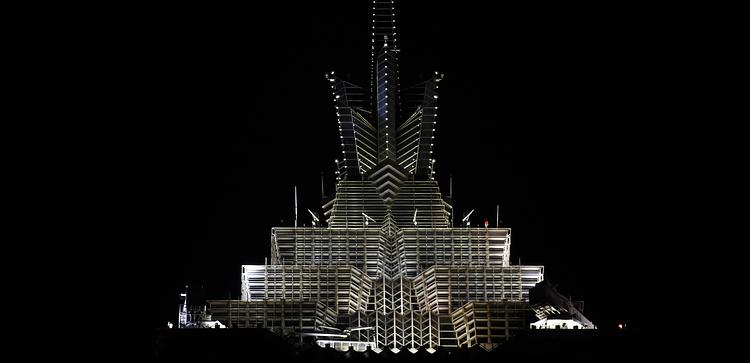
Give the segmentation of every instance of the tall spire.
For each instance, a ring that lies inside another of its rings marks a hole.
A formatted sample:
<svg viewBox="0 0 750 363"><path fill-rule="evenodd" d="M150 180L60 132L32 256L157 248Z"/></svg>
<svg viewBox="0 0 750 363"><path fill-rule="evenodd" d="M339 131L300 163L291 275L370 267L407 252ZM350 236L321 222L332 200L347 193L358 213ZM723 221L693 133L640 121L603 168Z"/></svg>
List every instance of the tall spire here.
<svg viewBox="0 0 750 363"><path fill-rule="evenodd" d="M395 162L397 157L396 128L396 92L398 87L397 68L397 55L398 51L397 44L395 18L395 6L393 0L374 0L372 9L373 21L372 29L373 85L374 107L377 117L378 163L389 159Z"/></svg>
<svg viewBox="0 0 750 363"><path fill-rule="evenodd" d="M389 43L390 46L393 50L398 48L396 33L395 10L395 5L393 0L373 0L372 7L372 21L371 32L372 38L371 42L372 74L372 85L374 88L375 73L374 68L377 57L385 42Z"/></svg>
<svg viewBox="0 0 750 363"><path fill-rule="evenodd" d="M399 52L395 19L395 0L374 0L372 4L371 47L371 86L369 91L337 76L333 71L325 74L329 81L336 110L342 150L341 162L338 166L337 180L358 180L384 165L394 166L409 178L421 180L434 180L434 162L433 149L436 127L438 82L442 79L442 73L436 72L431 78L405 89L400 87L398 65Z"/></svg>

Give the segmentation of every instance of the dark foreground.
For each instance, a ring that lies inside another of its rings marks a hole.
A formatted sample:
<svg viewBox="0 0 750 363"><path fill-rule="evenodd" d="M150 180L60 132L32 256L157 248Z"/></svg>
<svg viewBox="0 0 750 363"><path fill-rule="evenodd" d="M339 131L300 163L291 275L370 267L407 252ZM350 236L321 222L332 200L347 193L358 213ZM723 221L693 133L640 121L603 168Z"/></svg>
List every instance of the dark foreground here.
<svg viewBox="0 0 750 363"><path fill-rule="evenodd" d="M626 331L607 332L597 331L530 331L507 342L490 353L478 347L467 349L454 349L438 348L436 352L431 354L422 349L414 354L404 349L397 353L385 350L379 354L371 351L361 353L352 351L342 352L310 345L299 348L287 343L280 337L264 329L164 329L156 332L155 356L157 362L255 362L269 359L270 363L281 362L401 362L575 362L631 362L642 356L645 349L643 339L637 333Z"/></svg>

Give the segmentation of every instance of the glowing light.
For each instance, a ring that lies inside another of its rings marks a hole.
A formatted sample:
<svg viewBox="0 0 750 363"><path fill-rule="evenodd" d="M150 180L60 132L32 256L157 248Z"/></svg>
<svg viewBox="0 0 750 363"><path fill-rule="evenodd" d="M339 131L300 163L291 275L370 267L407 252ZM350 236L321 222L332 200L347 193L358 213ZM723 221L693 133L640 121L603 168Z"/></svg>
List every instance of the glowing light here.
<svg viewBox="0 0 750 363"><path fill-rule="evenodd" d="M362 174L373 170L373 172L381 173L383 174L375 174L378 175L390 175L386 168L380 170L384 171L378 171L374 166L379 164L378 159L384 157L381 155L377 155L378 143L377 128L372 128L371 125L381 126L384 124L376 125L376 123L378 120L377 109L373 112L374 116L366 116L371 120L366 120L364 116L361 117L355 113L358 110L350 105L344 106L341 107L348 109L347 121L352 123L352 131L354 135L351 141L348 135L346 141L343 140L343 130L340 119L343 116L339 114L337 104L340 97L337 92L338 86L341 85L343 89L341 95L347 95L347 99L351 101L351 94L346 93L344 92L349 92L348 88L349 86L342 83L340 84L338 83L339 79L335 79L335 83L331 83L332 87L335 91L331 94L335 96L335 100L334 104L336 107L337 112L336 113L338 120L340 135L340 141L344 147L345 143L352 143L348 146L352 149L341 150L343 156L342 156L345 165L348 162L346 155L351 152L355 158L352 163L355 167L359 166ZM389 153L389 131L390 131L388 123L389 123L389 118L388 116L389 110L381 108L381 113L384 109L384 112L379 116L385 118L385 131L386 139L386 146L385 151L387 151L386 156L388 158L394 157L398 159L394 161L400 166L399 170L406 170L408 167L408 173L413 175L416 173L416 169L420 169L420 178L422 178L423 171L424 151L429 151L428 157L431 157L432 151L428 150L420 149L419 145L423 145L426 143L424 139L426 135L421 135L418 133L414 137L413 131L403 137L400 133L394 134L394 141L397 142L397 148L393 151L400 151L397 156L395 153L392 157ZM329 344L339 350L348 348L349 347L355 347L359 353L360 349L366 346L374 351L378 352L382 350L389 349L389 346L383 346L382 349L374 347L377 343L368 341L364 342L350 341L333 340L325 341L318 340L316 344L323 346ZM436 112L434 110L432 114L429 111L432 107L425 105L424 110L425 108L428 112L424 115L422 109L420 106L419 115L414 121L418 122L410 124L416 126L412 129L418 132L431 130L432 129L434 132L436 127L433 121L433 127L430 127L427 119L424 119L428 116L433 116L433 119L429 120L434 120ZM348 166L339 164L340 159L334 159L337 166L335 172L337 181L342 181L342 183L337 183L337 193L341 192L341 195L345 195L349 193L361 193L357 191L352 191L355 189L350 189L349 185L343 182L343 177L340 177L340 175L346 175L348 172ZM386 93L387 96L384 101L383 99L379 100L377 98L378 86L374 80L378 78L378 81L383 78L380 78L375 71L376 66L374 63L374 46L372 46L373 50L371 53L372 56L371 61L371 89L376 93L371 101L374 101L376 108L383 103L378 102L381 101L385 103L387 108L387 106L390 101L386 101L390 98L390 93ZM307 245L307 246L311 247L311 254L308 255L304 248L302 251L302 263L304 264L308 263L308 260L305 260L309 257L309 263L318 263L323 262L326 258L325 253L323 248L318 252L316 249L315 244ZM385 5L386 0L379 0L377 1L373 1L373 4L377 4L377 6L373 5L374 17L373 21L373 25L372 36L377 38L379 40L383 40L382 34L374 31L376 22L375 19L381 19L385 18L386 13L383 12ZM250 287L250 285L261 285L257 283L263 280L254 280L255 282L251 283L247 280L248 285L244 285L246 281L243 281L243 290L243 294L250 294L246 297L252 298L254 300L262 297L263 292L256 287ZM402 323L393 323L389 323L385 326L369 327L367 328L374 330L389 331L388 326L394 326L394 337L399 333L395 332L396 329L396 325L412 324L417 325L412 323L410 318L402 317L404 322ZM411 347L413 348L408 349L411 353L415 353L418 350L414 347L421 345L414 340L422 340L420 339L409 339L406 337L402 337L405 339L397 339L401 341L400 342L399 347L403 346L402 350L409 346L408 340L411 340ZM391 308L395 313L395 303L401 304L405 303L408 304L408 302L394 299L392 294L391 297L386 297L384 293L382 298L385 316L387 316L387 313L385 313L385 307L390 301ZM368 229L360 233L366 237L364 238L368 240L372 237L377 237L380 229L378 225L378 228ZM345 221L344 219L345 227L349 228L353 226L351 226L351 216L352 212L357 209L351 209L347 210L343 210ZM435 181L435 177L429 176L435 174L434 168L435 159L429 159L430 161L428 168L428 180ZM399 146L402 138L408 139L405 141L409 141L408 145L412 145L416 143L413 149L409 149L408 154L405 153L406 147L404 147L405 151L399 150L403 148ZM390 55L387 49L384 49L385 55L379 52L379 65L390 61ZM393 43L389 45L396 47L395 45L396 41L395 36L396 32L393 18L386 21L392 26L394 38L389 39L386 37L386 42L390 41ZM341 243L341 239L335 239L337 235L330 237L331 233L327 233L329 237L324 236L322 229L320 236L322 238L327 238L330 243ZM272 269L273 276L276 277L280 276L282 279L286 276L289 276L287 271L286 273L283 268L277 273L276 269ZM255 279L259 276L263 275L268 269L266 266L258 266L260 271L257 271L252 279ZM350 334L354 329L345 329L346 335L338 334L319 334L320 336L331 335L342 338L344 338ZM361 213L365 219L364 222L364 226L368 226L370 221L376 224L374 219L369 218L365 213ZM354 288L355 282L357 282L357 286L362 285L361 281L354 281L352 278L351 282L344 285L353 285L349 288ZM417 226L417 212L415 208L413 220L414 226ZM429 215L421 217L426 220L431 220L435 217L430 212ZM384 87L386 92L389 90L388 87L389 80L384 81ZM362 209L364 211L368 211L365 205L367 201L363 199L361 203L363 204ZM305 271L303 269L300 273L300 282L303 276L309 274ZM397 86L400 87L398 79L399 73L397 69L394 75L397 79ZM294 257L294 261L295 265L300 260L297 260L297 252L295 249ZM277 290L274 294L274 298L270 298L276 301L279 296ZM527 290L530 285L524 282L524 283L521 287ZM380 70L387 75L387 65L384 64L384 70ZM336 228L335 223L338 223L335 218L333 219L329 219ZM427 92L433 92L434 98L437 98L435 90L431 91L427 88ZM438 81L438 73L439 72L435 71L436 76L435 77L436 79L433 85ZM292 291L292 297L297 295L294 290L298 289L295 287ZM299 291L300 298L302 298L304 288ZM299 233L295 229L294 235L296 244L297 233ZM430 347L427 351L431 353L436 350ZM345 239L345 244L349 245L348 235ZM435 342L430 338L430 346L434 343L439 343L439 341ZM425 94L420 95L420 96L429 98L429 93ZM282 299L286 298L288 294L283 293L281 297ZM366 141L364 150L362 147L362 140ZM293 277L292 285L295 285L296 276ZM394 53L394 65L398 55ZM307 295L307 291L304 291L304 294L310 297L314 296L312 294ZM357 132L358 128L363 130L362 134ZM485 220L485 227L488 228L488 222L489 221ZM492 295L494 299L495 294L493 285ZM394 111L400 114L401 112L395 109L395 103L394 105ZM265 289L273 288L266 284ZM504 289L501 296L506 297ZM394 127L399 126L402 122L398 124L394 123ZM350 251L347 246L347 256L349 255ZM342 172L339 170L344 167L346 170ZM329 260L336 259L332 255ZM348 124L347 132L351 131ZM380 139L381 145L378 147L382 147L382 138ZM374 215L380 218L384 215ZM335 271L336 276L338 276L339 271ZM400 349L395 349L392 351L398 352ZM340 329L331 328L332 330L336 330L340 331ZM348 179L352 179L352 175L349 175ZM337 202L330 202L338 206ZM337 290L339 285L335 285L335 289ZM527 292L523 290L522 294L527 294ZM333 72L328 75L332 78ZM376 303L381 299L379 298L375 300ZM520 299L524 297L523 295L519 295ZM358 194L350 194L353 196L360 195ZM280 238L278 243L281 243L282 238ZM313 334L309 334L314 336L319 333L315 333ZM373 340L377 341L378 340L377 336ZM354 165L355 161L360 165ZM317 219L315 215L313 215L313 219ZM417 255L421 254L420 253L418 248ZM378 331L375 331L375 335L378 335ZM329 218L335 217L332 214ZM310 237L317 240L317 237ZM342 100L342 105L346 100ZM320 218L325 218L322 214ZM496 273L493 269L491 273ZM318 285L318 290L323 290L319 287ZM243 275L243 279L244 280L246 275ZM282 256L282 265L284 264ZM393 290L391 287L387 290ZM376 13L381 10L380 14ZM375 39L372 40L374 45ZM334 80L332 79L329 81L334 82ZM434 139L435 135L430 138ZM355 259L359 258L359 256L356 256ZM394 52L398 51L394 48ZM433 146L432 142L429 146ZM376 155L372 155L371 151ZM370 160L371 156L374 160ZM421 268L417 265L417 269ZM297 286L301 286L298 282ZM506 255L501 257L506 258ZM395 88L394 92L398 90ZM423 125L425 129L422 130ZM340 186L342 189L338 190ZM428 254L430 252L424 251ZM244 266L243 268L243 274L244 274ZM434 109L438 109L435 106ZM372 124L368 123L372 121ZM410 129L413 126L409 126ZM374 210L380 210L379 208ZM424 231L428 231L425 228ZM355 252L352 249L351 252ZM369 253L367 250L365 253ZM273 281L279 281L274 279ZM300 310L300 316L302 314ZM375 323L377 324L377 318ZM452 270L450 273L453 274ZM280 280L283 282L285 280ZM418 259L420 256L417 256ZM476 293L479 295L479 292ZM343 82L343 78L341 81ZM351 192L348 190L352 190ZM474 232L468 231L472 233ZM366 258L366 256L362 256ZM282 289L284 288L282 285ZM347 298L349 297L347 294ZM230 308L232 307L230 304ZM356 309L359 311L360 309Z"/></svg>

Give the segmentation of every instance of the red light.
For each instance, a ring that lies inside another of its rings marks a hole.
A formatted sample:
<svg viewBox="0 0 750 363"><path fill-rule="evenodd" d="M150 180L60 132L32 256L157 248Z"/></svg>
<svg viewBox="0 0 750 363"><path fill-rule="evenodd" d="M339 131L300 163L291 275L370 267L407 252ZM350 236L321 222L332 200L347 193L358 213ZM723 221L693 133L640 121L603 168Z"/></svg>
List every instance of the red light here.
<svg viewBox="0 0 750 363"><path fill-rule="evenodd" d="M485 228L487 228L489 224L489 221L487 220L485 220L484 223Z"/></svg>
<svg viewBox="0 0 750 363"><path fill-rule="evenodd" d="M618 327L618 329L623 329L623 324L621 323L617 325Z"/></svg>

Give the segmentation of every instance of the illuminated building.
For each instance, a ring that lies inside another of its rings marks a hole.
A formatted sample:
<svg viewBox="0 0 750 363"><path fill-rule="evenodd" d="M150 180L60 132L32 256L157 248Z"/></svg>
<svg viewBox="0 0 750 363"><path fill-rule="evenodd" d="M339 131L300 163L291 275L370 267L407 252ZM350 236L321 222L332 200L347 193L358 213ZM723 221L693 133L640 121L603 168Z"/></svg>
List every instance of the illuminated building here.
<svg viewBox="0 0 750 363"><path fill-rule="evenodd" d="M275 227L271 234L271 259L265 265L242 265L241 300L211 300L207 303L214 318L231 327L264 327L284 336L317 339L318 345L329 344L339 349L408 349L480 345L489 351L518 331L528 329L533 313L529 303L529 290L544 279L544 266L510 265L511 230L507 228L471 228L467 216L454 228L450 195L443 196L434 175L433 146L437 127L438 89L442 74L435 72L432 77L412 87L400 88L398 73L398 47L393 0L375 0L372 9L372 80L369 90L346 81L332 72L327 74L340 132L341 156L337 161L336 195L323 205L323 215L313 227Z"/></svg>

